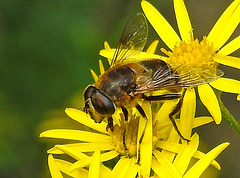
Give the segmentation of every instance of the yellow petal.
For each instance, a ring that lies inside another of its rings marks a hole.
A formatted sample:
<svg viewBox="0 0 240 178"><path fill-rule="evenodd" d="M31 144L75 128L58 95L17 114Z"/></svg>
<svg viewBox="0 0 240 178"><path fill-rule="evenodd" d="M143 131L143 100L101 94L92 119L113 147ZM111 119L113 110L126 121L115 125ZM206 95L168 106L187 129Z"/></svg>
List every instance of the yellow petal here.
<svg viewBox="0 0 240 178"><path fill-rule="evenodd" d="M180 138L179 134L178 134L173 126L172 126L170 131L169 136L167 140L169 142L173 142L178 143ZM166 150L162 150L161 154L167 159L172 163L175 158L176 154L174 152L170 152ZM181 133L181 130L180 131Z"/></svg>
<svg viewBox="0 0 240 178"><path fill-rule="evenodd" d="M193 123L192 127L195 128L209 123L215 120L211 117L206 116L202 116L200 117L196 117L193 119ZM179 119L175 119L176 123L179 123Z"/></svg>
<svg viewBox="0 0 240 178"><path fill-rule="evenodd" d="M232 53L240 48L240 36L239 36L233 40L226 45L218 51L218 54L223 55L228 55Z"/></svg>
<svg viewBox="0 0 240 178"><path fill-rule="evenodd" d="M72 163L62 160L58 159L55 159L55 162L59 168L62 173L63 171L63 173L72 177L76 177L87 178L88 176L88 171L86 169L80 168L79 169L75 171L69 172L69 170L72 165Z"/></svg>
<svg viewBox="0 0 240 178"><path fill-rule="evenodd" d="M104 48L108 50L110 49L110 46L109 45L105 40L104 44ZM111 65L112 59L111 58L107 58L108 60L109 65Z"/></svg>
<svg viewBox="0 0 240 178"><path fill-rule="evenodd" d="M112 177L127 177L127 175L126 174L131 164L132 160L133 159L127 159L129 158L122 157L117 163L114 167L112 171L113 174Z"/></svg>
<svg viewBox="0 0 240 178"><path fill-rule="evenodd" d="M92 159L92 157L87 157L82 159L81 159L74 163L71 168L70 171L72 171L82 167L87 166L91 163ZM120 154L115 150L111 150L113 151L106 152L101 154L101 162L107 161L112 159L118 156Z"/></svg>
<svg viewBox="0 0 240 178"><path fill-rule="evenodd" d="M73 165L72 163L71 169L70 167L69 171L72 172L80 168L82 168L86 166L89 166L90 162L91 164L92 157L87 157L87 158L76 161Z"/></svg>
<svg viewBox="0 0 240 178"><path fill-rule="evenodd" d="M237 97L237 100L240 101L240 93Z"/></svg>
<svg viewBox="0 0 240 178"><path fill-rule="evenodd" d="M153 153L156 158L158 162L158 165L157 163L153 161L152 167L155 173L159 175L158 176L162 177L171 178L178 178L182 177L181 175L171 162L164 156L162 155L160 151L156 150L154 150Z"/></svg>
<svg viewBox="0 0 240 178"><path fill-rule="evenodd" d="M91 163L89 167L89 173L88 178L99 178L100 167L101 155L100 149L96 150L93 154L91 161Z"/></svg>
<svg viewBox="0 0 240 178"><path fill-rule="evenodd" d="M159 126L154 129L159 135L159 139L165 139L169 137L169 132L170 132L172 127L172 123L169 121L167 122L166 122L159 124Z"/></svg>
<svg viewBox="0 0 240 178"><path fill-rule="evenodd" d="M110 49L110 46L106 40L104 43L104 48L106 49Z"/></svg>
<svg viewBox="0 0 240 178"><path fill-rule="evenodd" d="M176 107L179 101L179 99L175 100L165 101L164 103L157 114L158 117L157 120L162 126L166 126L167 127L163 129L167 131L167 139L168 141L177 142L179 141L179 136L174 127L173 126L172 122L170 120L169 115ZM170 159L168 160L173 160L175 155L169 152L165 152L163 149L162 153L167 155L163 155L168 158ZM176 118L175 121L179 129L179 122ZM168 124L171 127L169 128L168 129ZM169 131L170 128L170 133Z"/></svg>
<svg viewBox="0 0 240 178"><path fill-rule="evenodd" d="M56 163L55 162L55 161L52 155L50 154L48 157L48 162L49 168L52 178L63 178L63 177Z"/></svg>
<svg viewBox="0 0 240 178"><path fill-rule="evenodd" d="M137 159L132 158L131 160L132 160L128 170L126 173L127 177L131 178L135 178L138 172L139 166L139 165L135 163L137 163Z"/></svg>
<svg viewBox="0 0 240 178"><path fill-rule="evenodd" d="M158 34L159 36L170 49L173 49L177 42L181 41L177 34L169 24L166 20L151 4L144 0L141 3L142 8L147 18L151 24Z"/></svg>
<svg viewBox="0 0 240 178"><path fill-rule="evenodd" d="M152 58L160 59L166 61L167 58L159 55L149 53L143 52L141 52L137 58L136 60L147 59L154 59ZM103 49L105 50L101 50L99 54L100 55L107 58L111 58L111 60L115 51L115 49L111 49L107 50Z"/></svg>
<svg viewBox="0 0 240 178"><path fill-rule="evenodd" d="M171 178L168 173L165 173L165 171L160 164L155 158L153 158L152 163L152 168L154 172L154 178L157 177L155 178L159 178L159 176L166 178Z"/></svg>
<svg viewBox="0 0 240 178"><path fill-rule="evenodd" d="M199 159L203 158L206 154L202 152L198 151L196 151L196 152L193 156L194 158ZM217 163L214 159L211 163L211 167L212 166L219 170L221 169L221 167L218 162Z"/></svg>
<svg viewBox="0 0 240 178"><path fill-rule="evenodd" d="M55 147L51 148L48 150L47 151L48 154L63 154L65 153L54 146Z"/></svg>
<svg viewBox="0 0 240 178"><path fill-rule="evenodd" d="M149 177L151 168L152 154L152 117L151 106L149 102L148 101L144 101L142 106L144 111L148 117L147 124L142 141L140 148L140 159L141 169L140 171L142 176L145 177ZM144 125L146 121L145 119L141 117L139 125ZM139 131L140 129L142 127L139 127Z"/></svg>
<svg viewBox="0 0 240 178"><path fill-rule="evenodd" d="M183 176L183 178L187 178L200 177L201 175L215 158L230 144L228 143L223 143L209 152L201 159L191 167L187 173Z"/></svg>
<svg viewBox="0 0 240 178"><path fill-rule="evenodd" d="M103 56L103 57L112 59L114 55L116 49L102 49L104 50L100 50L99 55Z"/></svg>
<svg viewBox="0 0 240 178"><path fill-rule="evenodd" d="M139 60L144 59L154 59L152 58L156 59L160 59L164 61L165 61L169 58L162 56L158 55L145 52L141 52L138 57Z"/></svg>
<svg viewBox="0 0 240 178"><path fill-rule="evenodd" d="M41 133L40 136L41 137L57 138L62 139L74 140L90 142L111 142L112 140L112 138L111 137L107 135L90 132L77 130L63 129L52 129L54 130L49 130Z"/></svg>
<svg viewBox="0 0 240 178"><path fill-rule="evenodd" d="M182 107L180 115L180 128L181 133L185 138L189 138L191 137L191 133L192 129L193 121L195 115L196 105L196 100L195 89L193 88L187 88L185 95L184 95Z"/></svg>
<svg viewBox="0 0 240 178"><path fill-rule="evenodd" d="M240 58L236 57L228 56L224 56L216 55L213 59L217 62L221 64L236 68L240 69Z"/></svg>
<svg viewBox="0 0 240 178"><path fill-rule="evenodd" d="M193 128L195 128L209 123L215 120L211 117L204 116L202 117L198 117L194 118L193 123Z"/></svg>
<svg viewBox="0 0 240 178"><path fill-rule="evenodd" d="M103 178L107 178L112 177L112 172L109 168L105 166L101 163L100 166L100 176L99 177Z"/></svg>
<svg viewBox="0 0 240 178"><path fill-rule="evenodd" d="M156 147L160 148L167 151L174 153L178 153L184 149L184 145L174 142L164 141L158 141L156 145ZM196 151L194 155L193 156L194 158L201 159L204 155L205 157L205 154L199 151ZM211 165L220 170L220 166L214 159L211 163Z"/></svg>
<svg viewBox="0 0 240 178"><path fill-rule="evenodd" d="M215 25L212 29L208 36L208 40L212 42L213 42L215 48L220 49L222 45L226 42L233 32L237 26L240 20L240 16L239 15L240 11L239 0L234 0L230 5L225 11L219 19Z"/></svg>
<svg viewBox="0 0 240 178"><path fill-rule="evenodd" d="M183 145L176 142L162 141L158 141L156 145L156 147L161 148L161 149L169 151L175 153L179 153L184 147Z"/></svg>
<svg viewBox="0 0 240 178"><path fill-rule="evenodd" d="M99 60L99 65L100 73L102 76L105 72L105 70L103 64L101 60Z"/></svg>
<svg viewBox="0 0 240 178"><path fill-rule="evenodd" d="M214 92L211 87L207 84L203 84L203 85L198 86L198 90L199 96L202 102L206 107L214 119L216 124L220 124L222 117L220 107L216 96Z"/></svg>
<svg viewBox="0 0 240 178"><path fill-rule="evenodd" d="M48 153L55 154L63 154L60 150L56 148L56 147L61 146L65 146L69 148L73 149L79 152L89 152L94 151L98 148L99 148L103 151L111 150L115 148L113 144L109 143L103 143L99 142L98 144L94 143L77 143L71 144L59 145L55 145L57 146L49 150Z"/></svg>
<svg viewBox="0 0 240 178"><path fill-rule="evenodd" d="M157 120L161 123L164 123L166 121L170 121L169 116L169 115L171 112L172 111L173 111L177 104L178 100L168 100L166 101L165 101L157 113L156 117L154 118Z"/></svg>
<svg viewBox="0 0 240 178"><path fill-rule="evenodd" d="M189 143L189 144L184 145L184 147L177 155L175 159L173 164L180 173L182 175L183 175L188 167L189 163L190 163L191 159L197 150L199 143L199 136L196 134L195 133L192 137L190 142Z"/></svg>
<svg viewBox="0 0 240 178"><path fill-rule="evenodd" d="M159 42L160 41L156 40L155 41L151 43L151 44L146 51L146 53L154 54L156 50L157 46Z"/></svg>
<svg viewBox="0 0 240 178"><path fill-rule="evenodd" d="M240 92L240 81L232 79L226 78L220 78L210 83L210 85L217 89L222 91L231 93L235 93L239 94Z"/></svg>
<svg viewBox="0 0 240 178"><path fill-rule="evenodd" d="M95 82L98 80L98 77L96 73L92 70L90 70L90 71Z"/></svg>
<svg viewBox="0 0 240 178"><path fill-rule="evenodd" d="M183 0L174 0L174 7L176 15L177 22L178 26L181 36L182 40L187 42L191 40L192 27L191 24L187 10Z"/></svg>
<svg viewBox="0 0 240 178"><path fill-rule="evenodd" d="M76 149L68 147L64 145L56 145L55 147L60 150L64 152L66 154L72 157L77 160L81 159L85 159L89 157L85 154L81 152L80 152Z"/></svg>
<svg viewBox="0 0 240 178"><path fill-rule="evenodd" d="M89 115L79 110L71 108L67 108L65 111L68 116L74 120L80 123L93 129L103 133L108 134L107 130L106 132L107 123L103 122L99 123L96 124L90 117Z"/></svg>

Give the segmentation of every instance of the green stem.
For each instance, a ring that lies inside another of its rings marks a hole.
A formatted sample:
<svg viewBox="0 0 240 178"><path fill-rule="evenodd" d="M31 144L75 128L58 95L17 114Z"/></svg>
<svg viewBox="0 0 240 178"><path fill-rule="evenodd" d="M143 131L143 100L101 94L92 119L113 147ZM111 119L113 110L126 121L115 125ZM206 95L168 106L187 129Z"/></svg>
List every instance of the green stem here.
<svg viewBox="0 0 240 178"><path fill-rule="evenodd" d="M236 131L235 132L239 135L240 135L240 125L238 121L232 116L227 108L226 108L221 99L221 93L223 92L216 90L215 91L219 104L220 104L220 107L222 114L223 119L227 122L232 129Z"/></svg>

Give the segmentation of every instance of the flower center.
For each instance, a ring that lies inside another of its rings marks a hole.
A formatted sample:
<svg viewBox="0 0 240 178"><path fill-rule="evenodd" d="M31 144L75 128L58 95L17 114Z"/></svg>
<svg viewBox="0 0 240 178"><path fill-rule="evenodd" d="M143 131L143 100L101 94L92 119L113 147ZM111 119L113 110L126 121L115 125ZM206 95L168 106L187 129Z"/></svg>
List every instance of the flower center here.
<svg viewBox="0 0 240 178"><path fill-rule="evenodd" d="M185 65L190 65L194 67L204 67L202 68L209 67L216 67L216 63L213 59L213 57L216 53L217 50L214 47L207 39L206 37L203 37L203 39L200 43L198 39L194 40L192 35L191 38L192 40L188 43L184 41L182 41L176 45L175 46L172 51L166 51L166 50L162 48L161 51L170 57L169 58L168 64L172 64L177 66L187 64Z"/></svg>
<svg viewBox="0 0 240 178"><path fill-rule="evenodd" d="M132 118L129 122L125 122L125 120L122 116L120 123L120 126L116 124L113 127L113 132L109 129L108 128L108 132L112 137L113 143L115 147L115 151L116 150L122 155L130 157L137 156L137 140L138 136L139 120L139 116L133 116L133 120ZM160 137L162 139L167 139L161 136L160 128L161 126L159 122L157 120L154 125L153 123L153 132L152 143L154 148L156 144Z"/></svg>
<svg viewBox="0 0 240 178"><path fill-rule="evenodd" d="M138 132L139 118L135 118L126 123L125 124L123 120L121 123L121 126L117 125L114 125L114 128L112 133L109 129L109 133L112 137L115 148L121 155L125 155L131 157L136 156L137 152L137 136Z"/></svg>

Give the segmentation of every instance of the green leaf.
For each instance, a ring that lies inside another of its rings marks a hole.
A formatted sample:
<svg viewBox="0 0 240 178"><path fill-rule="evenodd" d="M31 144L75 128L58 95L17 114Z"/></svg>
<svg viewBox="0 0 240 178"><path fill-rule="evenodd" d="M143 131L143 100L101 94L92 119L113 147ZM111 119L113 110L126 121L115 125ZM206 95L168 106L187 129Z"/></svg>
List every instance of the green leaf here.
<svg viewBox="0 0 240 178"><path fill-rule="evenodd" d="M214 91L217 97L220 107L222 114L223 119L227 122L232 129L239 135L240 135L240 125L238 121L234 118L228 110L223 103L221 99L221 94L222 92L218 90L214 89Z"/></svg>

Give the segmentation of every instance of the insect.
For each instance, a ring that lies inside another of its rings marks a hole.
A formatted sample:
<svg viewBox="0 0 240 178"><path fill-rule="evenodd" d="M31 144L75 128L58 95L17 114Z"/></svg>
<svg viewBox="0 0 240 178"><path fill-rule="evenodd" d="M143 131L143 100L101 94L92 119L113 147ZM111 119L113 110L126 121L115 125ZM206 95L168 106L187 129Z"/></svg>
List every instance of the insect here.
<svg viewBox="0 0 240 178"><path fill-rule="evenodd" d="M121 108L126 120L128 120L128 111L134 107L138 110L141 115L147 120L147 116L141 106L136 102L140 99L144 99L149 101L164 100L169 100L181 98L182 95L177 93L154 96L148 96L145 94L154 91L164 89L174 89L184 87L197 85L211 81L222 75L222 71L208 71L208 69L202 70L192 69L189 66L189 70L184 69L185 73L181 73L183 67L179 66L172 68L165 61L158 59L150 59L138 60L137 57L142 51L147 40L148 30L147 22L143 14L139 13L128 22L123 32L112 59L110 68L100 77L96 83L87 87L84 92L85 105L84 108L85 112L90 114L91 117L95 122L100 123L104 118L108 118L108 127L113 130L113 121L112 116L117 108ZM177 126L172 116L181 108L181 103L180 101L176 108L169 115L170 119L181 138L185 139L177 128ZM214 75L203 78L198 76L199 71L204 74L210 73L214 73Z"/></svg>

